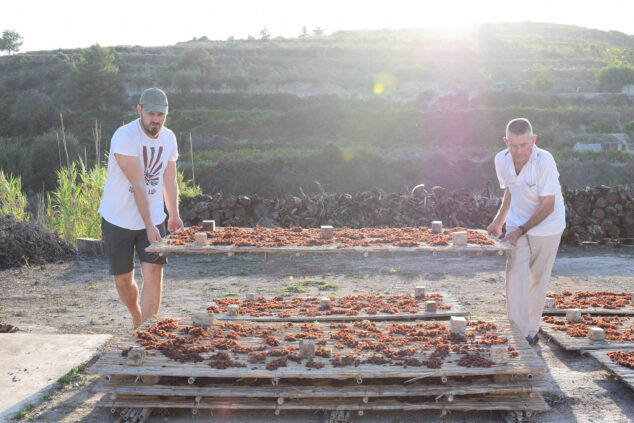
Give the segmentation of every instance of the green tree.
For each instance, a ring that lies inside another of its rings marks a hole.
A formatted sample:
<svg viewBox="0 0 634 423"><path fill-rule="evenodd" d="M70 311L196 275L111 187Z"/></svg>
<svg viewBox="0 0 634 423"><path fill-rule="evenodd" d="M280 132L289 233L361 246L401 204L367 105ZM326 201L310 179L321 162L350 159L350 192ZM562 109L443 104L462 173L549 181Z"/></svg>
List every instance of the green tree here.
<svg viewBox="0 0 634 423"><path fill-rule="evenodd" d="M102 48L99 44L95 44L83 50L79 62L73 64L71 70L73 80L76 86L81 100L90 106L101 106L105 103L107 98L116 94L119 90L118 67L114 64L116 57L108 48Z"/></svg>
<svg viewBox="0 0 634 423"><path fill-rule="evenodd" d="M172 84L176 90L180 93L185 94L189 94L194 86L196 85L196 74L194 71L182 69L174 73L172 80Z"/></svg>
<svg viewBox="0 0 634 423"><path fill-rule="evenodd" d="M10 30L4 30L2 36L0 40L0 51L8 51L9 55L13 52L18 52L23 43L22 38L17 31Z"/></svg>
<svg viewBox="0 0 634 423"><path fill-rule="evenodd" d="M607 87L611 86L620 88L626 85L634 84L634 66L624 64L620 65L610 65L601 69L597 74L597 80L602 86Z"/></svg>
<svg viewBox="0 0 634 423"><path fill-rule="evenodd" d="M38 135L43 133L53 126L57 117L57 112L53 101L47 94L31 89L19 94L12 108L12 112L10 120L13 125L13 131L25 135Z"/></svg>
<svg viewBox="0 0 634 423"><path fill-rule="evenodd" d="M302 31L299 36L300 39L305 39L310 37L310 34L309 34L306 26L303 26L302 29Z"/></svg>
<svg viewBox="0 0 634 423"><path fill-rule="evenodd" d="M79 140L73 135L67 132L64 138L59 131L52 130L34 139L29 152L29 171L22 174L25 179L25 184L35 189L41 189L43 185L45 190L49 190L54 188L54 177L55 173L62 165L66 165L66 151L67 149L70 163L79 156L80 150ZM66 143L66 150L63 145L64 139Z"/></svg>
<svg viewBox="0 0 634 423"><path fill-rule="evenodd" d="M207 72L214 64L214 58L210 55L206 49L201 47L191 49L187 49L183 55L180 66L186 69L196 69L202 74Z"/></svg>
<svg viewBox="0 0 634 423"><path fill-rule="evenodd" d="M551 90L553 86L553 79L545 74L538 74L532 81L532 86L535 91L542 92L546 92Z"/></svg>
<svg viewBox="0 0 634 423"><path fill-rule="evenodd" d="M629 133L634 133L634 120L633 120L623 124L623 131Z"/></svg>
<svg viewBox="0 0 634 423"><path fill-rule="evenodd" d="M319 27L317 27L313 30L313 34L315 37L319 37L323 35L325 31Z"/></svg>
<svg viewBox="0 0 634 423"><path fill-rule="evenodd" d="M271 36L271 34L268 30L266 26L262 28L259 33L260 37L260 40L266 41L270 40Z"/></svg>
<svg viewBox="0 0 634 423"><path fill-rule="evenodd" d="M594 121L591 126L593 131L593 132L600 133L612 133L613 131L613 127L611 123L607 121Z"/></svg>

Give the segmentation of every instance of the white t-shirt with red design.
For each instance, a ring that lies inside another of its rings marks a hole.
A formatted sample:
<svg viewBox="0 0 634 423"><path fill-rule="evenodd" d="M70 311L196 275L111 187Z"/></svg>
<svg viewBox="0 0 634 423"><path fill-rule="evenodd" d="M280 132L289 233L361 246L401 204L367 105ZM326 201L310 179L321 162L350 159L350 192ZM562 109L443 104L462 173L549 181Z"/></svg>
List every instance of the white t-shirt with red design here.
<svg viewBox="0 0 634 423"><path fill-rule="evenodd" d="M165 220L163 193L163 175L169 161L176 161L178 157L176 137L172 131L165 127L160 130L159 135L156 139L148 137L142 129L139 119L119 128L112 137L108 162L107 177L101 202L98 212L109 222L117 226L132 230L145 229L145 225L135 201L132 186L120 167L114 155L116 153L128 156L138 157L143 170L149 199L152 222L157 225Z"/></svg>

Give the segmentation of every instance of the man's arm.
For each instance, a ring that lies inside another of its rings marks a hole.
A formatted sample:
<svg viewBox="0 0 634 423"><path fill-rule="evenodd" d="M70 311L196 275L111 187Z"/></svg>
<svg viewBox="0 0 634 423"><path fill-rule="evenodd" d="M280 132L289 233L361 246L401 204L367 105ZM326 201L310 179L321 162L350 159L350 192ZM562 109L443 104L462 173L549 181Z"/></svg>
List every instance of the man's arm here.
<svg viewBox="0 0 634 423"><path fill-rule="evenodd" d="M179 216L178 201L178 186L176 176L176 165L175 161L169 161L165 170L163 180L164 190L163 190L166 206L169 216L167 228L169 232L173 232L179 229L184 229L183 223Z"/></svg>
<svg viewBox="0 0 634 423"><path fill-rule="evenodd" d="M555 195L550 196L539 196L540 204L538 208L532 216L523 224L525 232L526 232L540 223L554 211L555 199ZM515 245L517 241L523 234L521 228L507 234L502 241L509 241L513 245Z"/></svg>
<svg viewBox="0 0 634 423"><path fill-rule="evenodd" d="M142 169L137 157L114 153L115 157L119 166L132 186L135 202L144 222L150 244L161 241L160 233L153 223L151 217L148 194Z"/></svg>
<svg viewBox="0 0 634 423"><path fill-rule="evenodd" d="M505 190L502 203L493 221L487 228L488 233L497 237L501 235L503 226L507 215L510 208L511 198L511 194L507 186Z"/></svg>

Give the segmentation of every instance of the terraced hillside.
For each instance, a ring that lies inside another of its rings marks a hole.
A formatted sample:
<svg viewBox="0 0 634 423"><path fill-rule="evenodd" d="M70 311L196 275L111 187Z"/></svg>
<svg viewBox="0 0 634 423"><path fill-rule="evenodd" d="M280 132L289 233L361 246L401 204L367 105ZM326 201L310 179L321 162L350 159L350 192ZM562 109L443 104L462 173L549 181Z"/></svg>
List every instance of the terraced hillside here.
<svg viewBox="0 0 634 423"><path fill-rule="evenodd" d="M502 146L504 124L511 118L524 115L533 121L539 145L552 151L559 162L562 183L571 187L634 182L634 162L631 155L612 150L599 153L573 153L575 143L600 143L605 148L634 148L634 115L634 77L628 73L634 62L634 36L562 25L523 23L483 25L464 33L423 30L337 32L329 36L292 39L209 41L206 37L160 48L113 46L115 71L108 78L98 76L83 83L71 69L88 55L80 50L46 51L0 57L0 95L5 100L0 105L0 169L22 175L25 185L34 191L51 185L53 171L66 160L53 131L60 128L59 113L63 113L70 159L83 156L91 163L97 154L92 137L96 120L101 128L100 157L116 127L135 116L134 107L141 89L154 85L162 87L170 94L171 109L167 124L179 137L181 153L180 167L191 178L190 133L196 182L208 193L225 192L270 195L314 189L316 179L328 191L358 191L374 186L394 191L420 183L451 187L481 188L494 177L492 157Z"/></svg>

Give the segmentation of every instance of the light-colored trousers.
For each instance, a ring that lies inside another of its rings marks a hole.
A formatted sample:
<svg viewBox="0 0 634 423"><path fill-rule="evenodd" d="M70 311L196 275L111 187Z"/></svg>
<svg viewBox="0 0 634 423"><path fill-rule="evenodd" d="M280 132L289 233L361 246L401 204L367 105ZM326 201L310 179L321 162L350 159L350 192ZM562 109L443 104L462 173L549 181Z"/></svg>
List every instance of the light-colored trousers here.
<svg viewBox="0 0 634 423"><path fill-rule="evenodd" d="M509 317L518 327L523 337L536 335L539 330L541 318L545 303L547 287L561 238L561 234L546 236L539 236L525 235L520 237L515 247L508 253L506 269L506 281L507 313ZM512 232L518 228L509 227L506 232Z"/></svg>

